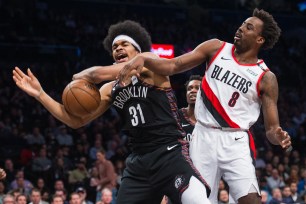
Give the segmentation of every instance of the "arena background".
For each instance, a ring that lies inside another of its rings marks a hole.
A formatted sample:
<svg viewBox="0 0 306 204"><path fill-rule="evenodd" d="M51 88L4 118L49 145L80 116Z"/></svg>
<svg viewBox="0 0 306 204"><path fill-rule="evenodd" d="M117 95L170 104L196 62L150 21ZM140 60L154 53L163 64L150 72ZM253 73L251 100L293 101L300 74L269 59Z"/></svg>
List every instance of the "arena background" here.
<svg viewBox="0 0 306 204"><path fill-rule="evenodd" d="M270 172L270 166L277 168L281 163L286 168L282 175L288 185L294 178L299 184L299 193L305 191L306 169L306 100L305 84L306 66L306 20L305 1L291 0L234 0L230 1L222 0L189 1L185 0L152 0L148 1L132 0L123 1L97 0L0 0L0 150L0 166L5 168L9 159L14 165L14 171L8 171L8 178L4 181L5 193L14 191L9 185L15 178L16 169L23 169L26 177L35 187L37 178L44 178L46 190L51 198L56 179L62 179L68 192L72 192L81 185L87 188L88 180L72 185L68 183L68 172L76 168L75 163L82 157L86 157L86 167L89 172L95 160L90 155L90 151L99 139L106 152L107 158L112 161L119 176L122 172L122 163L129 152L126 145L127 139L120 131L120 117L111 109L104 115L83 128L72 130L55 119L36 101L18 89L12 79L12 70L16 65L25 70L28 66L36 74L46 92L59 101L64 88L71 80L73 74L93 65L109 65L113 60L103 48L102 42L110 25L122 20L129 19L138 21L150 32L153 43L174 45L175 56L191 51L198 44L208 39L215 38L231 42L238 26L250 15L255 7L262 8L272 13L282 29L282 35L279 41L271 51L262 52L261 56L278 78L280 87L279 104L279 113L282 126L292 137L294 151L286 155L280 148L271 145L265 138L262 118L252 128L258 152L258 177L263 189ZM186 106L184 83L191 74L203 74L206 66L202 65L185 73L171 76L171 83L176 92L179 107ZM42 149L46 151L47 157L51 165L44 168L34 168L33 163ZM57 136L69 134L73 139L71 144L59 144ZM33 135L41 135L45 141L36 143L32 141ZM57 162L58 157L64 158L65 164L63 169L59 169ZM95 193L89 193L88 198L95 203Z"/></svg>

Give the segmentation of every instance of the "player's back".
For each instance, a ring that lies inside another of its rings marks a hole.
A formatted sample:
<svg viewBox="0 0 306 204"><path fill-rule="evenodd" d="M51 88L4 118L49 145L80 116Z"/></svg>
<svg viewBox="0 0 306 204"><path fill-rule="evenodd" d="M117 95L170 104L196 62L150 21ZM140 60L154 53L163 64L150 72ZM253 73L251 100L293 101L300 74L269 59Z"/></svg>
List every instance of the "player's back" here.
<svg viewBox="0 0 306 204"><path fill-rule="evenodd" d="M144 153L152 151L163 145L177 141L178 139L182 139L185 135L179 123L178 109L177 107L175 95L171 88L163 88L154 86L144 82L134 76L133 82L125 87L120 87L116 82L112 92L113 104L123 120L123 130L127 133L130 138L130 144L134 152Z"/></svg>

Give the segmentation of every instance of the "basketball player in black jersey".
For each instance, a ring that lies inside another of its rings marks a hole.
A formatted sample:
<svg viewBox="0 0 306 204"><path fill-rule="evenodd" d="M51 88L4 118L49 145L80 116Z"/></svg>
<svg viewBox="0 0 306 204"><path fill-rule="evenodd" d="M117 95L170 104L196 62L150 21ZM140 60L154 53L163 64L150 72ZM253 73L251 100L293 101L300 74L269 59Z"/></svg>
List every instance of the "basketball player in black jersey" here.
<svg viewBox="0 0 306 204"><path fill-rule="evenodd" d="M194 113L195 104L197 92L198 92L202 78L200 75L191 75L189 79L185 84L186 91L186 95L187 107L182 107L184 108L179 109L179 114L181 121L181 125L186 134L185 138L184 139L190 142L192 138L192 134L196 120Z"/></svg>
<svg viewBox="0 0 306 204"><path fill-rule="evenodd" d="M26 75L17 66L13 72L13 77L18 87L37 99L58 119L72 128L79 128L101 115L113 104L123 120L123 129L129 136L132 152L126 160L126 165L117 197L117 204L151 204L159 204L163 196L167 195L173 204L178 203L190 204L194 203L209 204L207 197L211 191L205 181L194 167L190 159L188 151L188 142L183 140L185 134L180 124L176 99L170 84L169 77L156 74L144 67L139 77L132 77L124 83L128 86L122 87L115 81L107 82L100 88L101 100L100 106L94 114L80 118L74 116L68 113L63 106L54 100L44 92L39 82L29 69ZM146 30L137 23L132 21L124 21L110 27L107 36L104 40L104 46L111 55L115 61L115 65L103 67L98 66L87 69L75 75L73 79L82 78L98 83L108 80L114 80L122 67L130 60L140 53L150 51L151 45L151 39ZM152 57L156 55L148 54Z"/></svg>

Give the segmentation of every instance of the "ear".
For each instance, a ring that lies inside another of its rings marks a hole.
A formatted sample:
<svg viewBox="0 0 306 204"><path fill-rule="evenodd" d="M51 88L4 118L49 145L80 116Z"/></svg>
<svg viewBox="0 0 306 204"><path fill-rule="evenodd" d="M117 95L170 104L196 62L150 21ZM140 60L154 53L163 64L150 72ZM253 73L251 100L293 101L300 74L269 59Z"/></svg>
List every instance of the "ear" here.
<svg viewBox="0 0 306 204"><path fill-rule="evenodd" d="M262 46L264 44L265 40L265 38L261 36L260 35L257 39L257 43L261 44Z"/></svg>

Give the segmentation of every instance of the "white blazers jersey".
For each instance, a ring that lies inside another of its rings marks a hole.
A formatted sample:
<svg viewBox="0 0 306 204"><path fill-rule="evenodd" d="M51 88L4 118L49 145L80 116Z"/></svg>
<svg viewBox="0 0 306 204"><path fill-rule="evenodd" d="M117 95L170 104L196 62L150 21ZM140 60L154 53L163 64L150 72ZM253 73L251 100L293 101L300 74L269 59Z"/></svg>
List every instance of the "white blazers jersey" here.
<svg viewBox="0 0 306 204"><path fill-rule="evenodd" d="M213 127L238 128L248 130L257 120L260 114L261 103L258 90L260 81L265 73L269 70L263 60L258 60L257 64L240 64L234 56L234 45L229 43L224 42L222 46L213 57L207 66L206 72L201 84L201 88L197 96L195 111L195 115L200 124Z"/></svg>

